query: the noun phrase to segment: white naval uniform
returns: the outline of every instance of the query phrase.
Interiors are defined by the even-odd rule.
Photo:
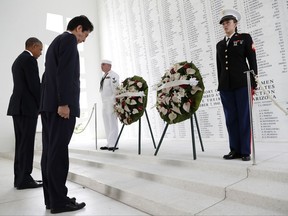
[[[115,72],[111,70],[110,70],[107,75],[103,83],[103,88],[101,91],[100,89],[102,101],[102,112],[105,130],[107,142],[107,147],[114,147],[118,136],[118,120],[116,114],[114,110],[115,96],[116,88],[119,84],[119,75]],[[105,73],[104,76],[106,75]]]

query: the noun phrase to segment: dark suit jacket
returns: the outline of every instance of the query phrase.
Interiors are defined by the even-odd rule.
[[[26,51],[23,51],[16,59],[12,65],[13,83],[14,83],[13,92],[10,98],[7,114],[12,116],[17,115],[33,116],[37,116],[39,112],[40,96],[40,82],[38,65],[37,60]]]
[[[41,100],[40,111],[49,112],[57,112],[58,106],[63,105],[68,105],[70,109],[70,115],[78,117],[80,116],[80,108],[79,104],[80,90],[80,72],[79,55],[77,47],[77,40],[75,36],[67,32],[65,32],[58,36],[53,40],[48,49],[46,54],[45,71],[42,78],[42,87]]]
[[[235,33],[230,40],[228,47],[227,48],[225,38],[219,42],[218,42],[216,47],[217,53],[217,61],[218,83],[218,90],[230,90],[237,89],[242,87],[247,86],[247,75],[243,72],[250,70],[254,70],[255,74],[257,74],[257,65],[255,49],[251,36],[249,34],[241,33],[243,34]],[[251,74],[251,84],[254,89],[256,86],[255,80]],[[247,59],[249,64],[247,64]]]

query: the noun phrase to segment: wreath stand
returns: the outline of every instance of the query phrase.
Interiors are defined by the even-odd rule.
[[[141,116],[138,121],[139,121],[138,143],[138,153],[140,156],[141,152],[141,120],[142,116]],[[148,124],[150,132],[154,147],[156,150],[156,146],[154,138],[151,127],[150,123],[146,109],[144,110],[145,114]],[[116,148],[121,135],[124,127],[126,125],[124,124],[123,123],[119,134],[117,138],[116,142],[114,146],[113,152],[114,152]]]
[[[194,116],[195,121],[199,138],[199,139],[201,146],[202,152],[204,152],[204,149],[201,136],[199,127],[196,115],[196,113],[194,113],[190,118],[191,126],[192,145],[193,153],[193,159],[196,160],[196,155],[195,138],[194,131],[193,118],[192,116]],[[163,139],[165,135],[169,124],[167,122],[166,125],[164,129],[161,137],[159,141],[159,143],[156,150],[154,154],[154,156],[156,156],[159,150],[162,143]]]

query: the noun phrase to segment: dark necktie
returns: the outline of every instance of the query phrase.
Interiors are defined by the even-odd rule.
[[[227,38],[226,41],[226,46],[228,46],[230,38]]]
[[[103,89],[103,87],[104,81],[105,79],[108,74],[109,73],[105,73],[105,74],[102,78],[100,82],[100,91],[104,90]]]

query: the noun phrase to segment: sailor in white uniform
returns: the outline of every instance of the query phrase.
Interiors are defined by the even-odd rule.
[[[111,70],[112,64],[113,63],[109,60],[102,60],[101,63],[101,68],[104,73],[100,83],[100,90],[102,101],[102,112],[105,130],[107,142],[107,145],[105,146],[100,147],[101,150],[113,150],[118,136],[118,120],[116,114],[114,110],[115,96],[116,88],[119,84],[119,75],[115,72]],[[118,148],[114,149],[117,150]]]

